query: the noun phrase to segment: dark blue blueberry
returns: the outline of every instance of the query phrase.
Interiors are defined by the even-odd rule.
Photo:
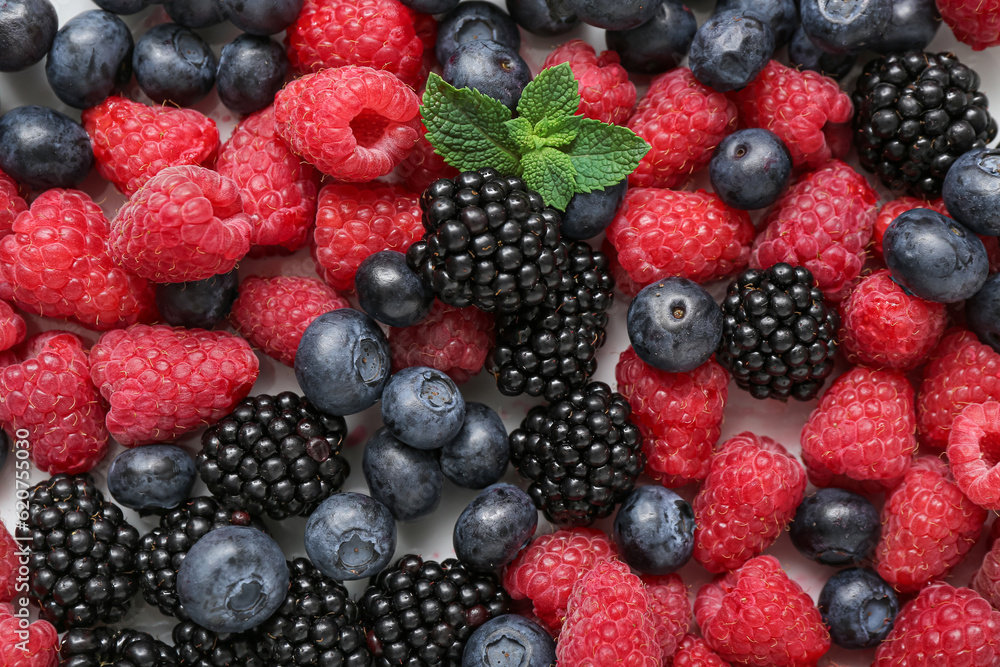
[[[649,575],[665,575],[675,572],[688,562],[693,552],[695,523],[694,513],[690,504],[672,491],[658,485],[640,486],[630,493],[617,512],[613,526],[614,539],[623,560],[638,573]]]
[[[979,290],[988,276],[988,260],[983,243],[975,234],[958,222],[933,210],[920,208],[904,212],[889,225],[883,239],[883,256],[894,281],[914,295],[926,300],[944,303],[953,303],[969,298]]]
[[[302,336],[295,359],[295,376],[304,394],[320,411],[333,415],[348,415],[363,411],[378,401],[389,378],[391,370],[391,356],[387,340],[381,328],[365,314],[351,308],[341,308],[322,315],[311,323]]]
[[[628,71],[643,74],[658,74],[679,66],[688,52],[697,29],[697,22],[692,11],[678,0],[664,0],[650,20],[632,29],[616,31],[608,30],[605,35],[608,48],[618,53],[623,67]]]
[[[812,41],[800,25],[796,30],[788,47],[789,59],[792,65],[801,70],[809,70],[818,72],[830,77],[839,79],[849,73],[857,61],[857,55],[851,54],[835,55],[823,50]]]
[[[776,135],[766,129],[752,128],[734,132],[723,139],[713,152],[709,168],[710,179],[715,192],[724,203],[731,207],[743,210],[752,210],[767,207],[774,203],[786,189],[792,173],[792,160],[787,147]]]
[[[1000,235],[1000,199],[997,195],[1000,190],[1000,149],[979,148],[968,152],[959,157],[949,169],[942,186],[942,197],[950,216],[977,234],[995,236]]]
[[[381,411],[383,422],[392,435],[409,445],[421,449],[439,449],[458,435],[464,422],[466,406],[461,393],[451,378],[441,371],[427,367],[409,367],[400,370],[391,377],[382,394]]]
[[[479,402],[467,402],[464,422],[457,436],[441,448],[440,463],[443,474],[456,485],[464,488],[481,489],[500,480],[507,468],[509,461],[509,439],[505,425],[495,410]]]
[[[531,538],[537,528],[538,510],[528,494],[518,487],[508,483],[497,483],[482,490],[462,512],[456,521],[453,532],[453,544],[457,557],[471,568],[482,571],[496,571],[510,563]]]
[[[197,478],[197,471],[194,461],[186,451],[176,446],[155,444],[125,450],[113,459],[107,474],[107,484],[109,492],[118,504],[136,510],[172,509],[188,498]]]
[[[386,567],[394,554],[397,540],[397,534],[395,522],[388,508],[380,502],[364,494],[347,492],[332,495],[321,503],[308,518],[305,529],[305,549],[316,567],[327,576],[338,581],[354,580],[375,575]]]
[[[246,34],[241,34],[222,48],[218,66],[216,85],[220,99],[226,107],[237,113],[245,115],[266,107],[273,102],[274,96],[283,86],[289,67],[289,62],[284,48],[271,38]]]
[[[11,446],[9,438],[4,430],[0,428],[0,470],[3,469],[10,452]]]
[[[933,39],[941,23],[941,17],[936,5],[936,0],[892,0],[892,15],[882,34],[872,46],[873,50],[886,54],[914,50],[923,51]]]
[[[689,65],[695,77],[702,83],[720,92],[739,90],[751,82],[769,62],[775,47],[775,43],[769,24],[754,14],[737,10],[715,14],[702,24],[696,33],[689,50]]]
[[[370,316],[376,320],[394,327],[406,327],[414,325],[426,318],[433,304],[434,295],[428,284],[409,268],[405,254],[391,250],[384,250],[371,254],[361,262],[355,275],[355,288],[361,308]]]
[[[220,0],[162,0],[162,4],[168,16],[179,25],[190,28],[203,28],[222,23],[225,19]]]
[[[975,333],[981,342],[1000,352],[1000,273],[989,276],[978,292],[966,301],[964,310],[967,325],[971,331]]]
[[[460,0],[399,0],[403,4],[418,12],[429,14],[441,14],[452,10],[459,4]]]
[[[698,284],[686,278],[672,277],[652,284],[642,289],[629,306],[627,314],[627,329],[630,341],[638,356],[652,366],[670,372],[689,372],[709,359],[721,341],[723,320],[722,311],[708,292]]]
[[[457,88],[470,88],[498,100],[510,109],[515,109],[524,88],[532,79],[530,68],[516,51],[496,42],[486,41],[474,41],[459,47],[444,64],[442,78]]]
[[[517,25],[510,16],[494,4],[480,0],[471,0],[460,4],[443,16],[438,25],[438,33],[435,51],[439,63],[444,64],[459,47],[470,42],[492,41],[505,46],[516,52],[520,49],[521,38]]]
[[[857,54],[877,43],[881,38],[892,16],[892,8],[893,0],[800,0],[800,15],[803,28],[815,44],[827,52],[838,54]]]
[[[867,559],[878,542],[881,532],[881,523],[878,510],[865,498],[858,494],[838,488],[824,488],[802,500],[790,525],[790,537],[794,546],[805,556],[822,564],[835,566],[859,564]]]
[[[207,96],[214,86],[217,67],[216,58],[209,45],[196,33],[190,29],[174,23],[166,23],[155,26],[138,39],[133,54],[133,69],[138,83],[143,92],[157,104],[169,102],[181,106],[190,106]]]
[[[593,26],[609,30],[626,30],[637,27],[650,20],[656,12],[663,0],[615,0],[610,2],[606,0],[570,0],[570,5],[581,21]]]
[[[550,667],[556,664],[555,641],[547,631],[537,624],[517,614],[505,614],[491,619],[476,629],[469,637],[464,649],[461,667]]]
[[[69,20],[57,33],[46,61],[45,71],[50,87],[64,103],[81,109],[96,105],[108,96],[121,91],[131,78],[133,41],[129,28],[117,15],[103,10],[93,10],[83,12]]]
[[[832,642],[843,648],[850,649],[874,648],[884,640],[891,630],[899,610],[898,599],[892,587],[871,569],[850,568],[841,571],[832,576],[823,587],[818,600],[818,607],[823,621],[829,628]]]
[[[602,233],[612,221],[625,196],[627,189],[627,178],[615,185],[588,193],[577,193],[570,200],[561,220],[561,232],[564,237],[576,240],[590,239]]]
[[[572,9],[570,0],[506,0],[507,10],[516,23],[529,32],[534,34],[551,37],[564,34],[579,25],[580,21]]]
[[[93,0],[96,5],[102,9],[120,15],[129,15],[134,14],[144,9],[151,4],[151,0]]]
[[[55,9],[49,0],[4,0],[0,5],[0,72],[13,72],[20,71],[40,61],[50,49],[58,29],[58,17]]]
[[[718,0],[714,14],[733,10],[744,11],[755,14],[769,24],[774,40],[776,49],[788,43],[799,24],[798,12],[795,0]]]
[[[18,182],[36,190],[43,190],[51,188],[74,188],[87,176],[93,163],[93,154],[89,137],[81,125],[64,114],[47,107],[32,105],[25,105],[10,110],[0,118],[0,168]]]
[[[238,295],[239,279],[237,269],[224,274],[220,274],[203,280],[180,283],[156,284],[156,302],[159,313],[168,324],[190,328],[212,329],[228,316],[232,305]]]
[[[386,506],[396,520],[405,522],[420,518],[436,511],[441,499],[444,478],[434,453],[410,447],[392,436],[386,428],[381,428],[371,437],[365,447],[362,462],[362,471],[372,497]]]
[[[219,0],[223,14],[234,26],[247,33],[255,35],[264,36],[280,33],[294,22],[302,8],[304,0]]]
[[[177,585],[178,597],[186,613],[198,624],[215,632],[242,632],[258,626],[270,617],[281,605],[288,591],[289,573],[284,554],[275,540],[256,528],[245,526],[224,526],[211,531],[195,543],[184,558],[177,572]]]

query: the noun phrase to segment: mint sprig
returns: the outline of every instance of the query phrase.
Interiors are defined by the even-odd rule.
[[[421,109],[428,140],[445,161],[462,171],[491,167],[523,178],[528,188],[537,191],[550,206],[563,211],[574,194],[602,189],[615,185],[630,174],[651,147],[629,129],[576,115],[580,102],[578,84],[568,63],[544,70],[524,88],[517,109],[517,117],[499,101],[468,88],[456,89],[434,73],[429,76]]]

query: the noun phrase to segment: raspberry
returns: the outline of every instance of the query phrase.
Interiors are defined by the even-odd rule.
[[[618,260],[617,251],[610,241],[605,236],[601,246],[601,250],[608,259],[609,267],[616,286],[622,294],[631,297],[635,297],[645,285],[635,282],[629,275],[627,271],[623,268]]]
[[[801,464],[780,444],[768,437],[743,432],[726,441],[711,459],[709,473],[693,503],[696,525],[693,557],[711,572],[717,573],[738,568],[770,546],[791,520],[805,493],[806,476]]]
[[[0,298],[11,299],[22,310],[50,317],[71,318],[92,329],[105,330],[154,319],[156,314],[154,291],[147,281],[116,265],[109,251],[110,226],[101,209],[86,193],[74,190],[50,189],[38,196],[28,211],[19,215],[10,234],[0,239]]]
[[[607,238],[616,249],[618,261],[636,284],[644,286],[669,276],[681,276],[697,282],[704,282],[729,275],[745,267],[750,257],[750,248],[755,232],[748,214],[728,207],[714,194],[703,191],[686,192],[654,188],[635,188],[628,191],[620,208],[607,230]]]
[[[435,300],[428,316],[416,325],[403,328],[391,327],[388,336],[392,356],[393,372],[412,366],[427,366],[444,372],[457,383],[465,383],[482,370],[487,356],[494,343],[493,317],[473,306],[457,308]]]
[[[320,276],[337,291],[353,290],[355,273],[363,260],[373,253],[388,249],[405,253],[410,245],[422,237],[424,230],[417,196],[397,186],[378,183],[367,185],[329,184],[320,190],[312,248],[313,256]]]
[[[723,93],[718,93],[698,82],[687,67],[679,67],[654,78],[647,93],[639,102],[626,126],[650,144],[651,149],[642,159],[634,172],[628,177],[631,186],[672,188],[682,184],[695,172],[708,164],[712,151],[722,138],[736,129],[737,108]]]
[[[877,195],[864,177],[839,160],[832,160],[823,167],[806,175],[793,184],[775,204],[765,220],[766,228],[754,241],[749,263],[752,268],[764,269],[781,262],[808,268],[827,299],[838,301],[845,296],[851,282],[860,274],[865,258],[865,249],[871,238],[876,215]]]
[[[900,592],[916,592],[931,581],[942,578],[961,561],[979,538],[988,513],[968,499],[954,482],[945,463],[934,456],[921,456],[916,459],[900,484],[891,490],[886,499],[882,512],[883,529],[876,550],[876,568],[879,575]]]
[[[556,649],[557,663],[563,665],[586,665],[590,667],[616,667],[623,664],[638,667],[658,667],[661,663],[661,653],[655,624],[649,612],[650,601],[640,579],[629,571],[629,567],[616,559],[607,559],[599,562],[577,582],[569,599],[566,620],[560,633]]]
[[[23,340],[26,334],[26,325],[22,317],[6,302],[0,300],[0,351],[9,349]]]
[[[542,69],[568,62],[577,81],[581,100],[577,114],[606,123],[622,124],[629,119],[637,100],[636,87],[629,81],[627,71],[621,66],[618,54],[613,51],[603,51],[599,56],[594,47],[579,38],[562,43],[545,58]]]
[[[699,590],[694,605],[694,612],[706,643],[724,659],[749,665],[782,667],[813,665],[830,648],[830,636],[812,599],[782,569],[777,559],[772,556],[760,556],[750,560],[739,569],[722,575]]]
[[[268,278],[252,275],[241,282],[239,289],[239,296],[233,304],[230,316],[235,329],[254,346],[286,365],[293,367],[299,342],[306,328],[320,315],[338,308],[349,307],[349,303],[332,289],[318,279],[295,276],[281,276]]]
[[[350,66],[323,70],[293,80],[276,94],[274,106],[276,130],[293,152],[309,162],[322,172],[342,181],[369,181],[389,173],[409,154],[420,135],[419,100],[414,91],[389,73],[367,67]]]
[[[765,128],[777,135],[786,144],[796,167],[817,168],[826,163],[833,155],[824,132],[826,124],[842,124],[850,121],[853,114],[853,106],[849,95],[842,91],[835,80],[812,71],[799,71],[772,60],[752,83],[741,90],[730,94],[738,106],[741,119],[746,126]]]
[[[91,139],[97,169],[101,176],[112,182],[119,191],[130,196],[154,175],[165,167],[179,165],[199,165],[212,164],[219,147],[219,131],[213,120],[192,109],[163,106],[153,107],[116,96],[110,96],[98,105],[84,110],[81,115],[82,123]]]
[[[104,333],[91,350],[91,377],[110,407],[106,421],[108,429],[117,441],[127,447],[171,440],[187,432],[216,422],[227,415],[237,403],[247,396],[258,375],[259,363],[245,339],[225,333],[158,326],[136,325],[125,329]]]
[[[670,658],[675,654],[682,639],[690,629],[692,618],[691,606],[686,585],[677,573],[661,576],[650,576],[642,577],[650,602],[650,609],[661,650],[662,664],[667,664]]]
[[[17,542],[0,520],[0,603],[7,603],[18,597],[16,589],[18,585],[17,577],[20,564],[19,559],[21,554],[27,555],[30,551],[30,544],[25,543],[23,553],[21,543]]]
[[[976,51],[1000,44],[1000,2],[996,0],[937,0],[937,7],[940,12],[942,20],[951,28],[957,40],[969,45]]]
[[[994,541],[989,546],[986,554],[979,568],[973,575],[970,581],[970,587],[986,599],[995,608],[1000,609],[1000,547],[996,546],[998,542]],[[1000,522],[994,521],[993,526],[1000,526]],[[991,536],[995,530],[991,530]]]
[[[688,634],[683,637],[678,646],[678,650],[673,657],[672,667],[729,667],[729,664],[716,654],[703,639],[694,635]]]
[[[959,488],[972,502],[987,510],[1000,510],[1000,470],[997,466],[1000,440],[1000,403],[991,401],[981,404],[971,404],[965,407],[952,424],[947,447],[947,454],[952,474]]]
[[[19,214],[28,209],[28,205],[22,196],[17,183],[0,169],[0,238],[10,233],[14,220]]]
[[[903,196],[886,202],[879,209],[876,219],[873,234],[872,255],[879,260],[883,259],[882,241],[886,230],[895,218],[907,211],[918,208],[929,208],[947,216],[948,212],[944,205],[943,200],[939,198],[929,202],[918,198],[907,196]]]
[[[269,106],[242,119],[220,150],[216,165],[218,173],[235,181],[241,191],[244,211],[250,218],[253,226],[251,243],[257,246],[281,246],[293,252],[306,244],[309,228],[315,217],[318,182],[318,173],[292,153],[285,142],[276,133],[273,106]]]
[[[408,189],[414,192],[422,192],[433,182],[441,178],[453,179],[460,174],[458,170],[446,163],[442,157],[437,153],[425,137],[426,129],[421,123],[421,130],[417,141],[411,153],[397,165],[397,172]]]
[[[59,638],[55,627],[47,621],[41,620],[36,621],[27,626],[27,644],[22,634],[25,629],[21,624],[21,618],[14,615],[15,611],[12,605],[3,602],[0,606],[0,665],[7,667],[57,667],[59,663]],[[27,651],[23,650],[26,644]]]
[[[711,359],[689,373],[670,373],[648,366],[630,346],[620,355],[615,371],[618,391],[627,398],[633,410],[633,419],[640,428],[643,438],[643,450],[647,458],[646,473],[667,487],[678,487],[690,482],[703,480],[709,474],[709,463],[713,449],[720,436],[724,408],[728,395],[729,375],[719,363]]]

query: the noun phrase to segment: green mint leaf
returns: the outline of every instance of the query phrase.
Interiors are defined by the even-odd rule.
[[[591,119],[582,119],[576,139],[566,149],[576,173],[576,192],[589,192],[615,185],[630,174],[650,148],[648,144],[628,128],[607,124]]]
[[[546,204],[560,210],[565,210],[568,203],[577,190],[575,179],[576,172],[569,155],[555,148],[543,147],[522,156],[523,178],[528,188],[537,192],[541,195]]]
[[[580,97],[578,84],[568,63],[563,63],[558,66],[544,69],[524,88],[517,106],[518,116],[524,118],[534,126],[547,117],[555,118],[575,115],[579,107]]]
[[[578,116],[564,116],[557,118],[545,117],[534,128],[537,143],[541,146],[560,147],[569,144],[577,137],[582,117]]]
[[[507,121],[504,124],[510,138],[521,154],[529,152],[537,147],[534,138],[534,132],[530,123],[522,117],[518,117]]]

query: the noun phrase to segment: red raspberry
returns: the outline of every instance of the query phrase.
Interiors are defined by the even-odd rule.
[[[242,281],[239,287],[239,296],[233,304],[230,316],[236,330],[254,346],[286,365],[293,367],[298,346],[305,329],[320,315],[339,308],[349,307],[349,303],[331,288],[318,279],[298,276],[285,276],[269,277],[251,276]]]
[[[750,257],[750,248],[755,232],[747,212],[729,208],[714,194],[703,191],[689,192],[655,188],[633,188],[628,191],[621,206],[607,229],[607,237],[616,249],[618,261],[636,284],[645,286],[669,276],[681,276],[697,282],[704,282],[726,276],[745,267]]]
[[[729,663],[725,661],[711,649],[704,639],[688,633],[683,637],[673,658],[672,667],[729,667]]]
[[[592,528],[568,528],[535,538],[507,567],[504,574],[503,585],[514,600],[526,599],[532,600],[534,613],[553,630],[559,630],[566,616],[567,603],[575,585],[582,576],[593,569],[595,564],[617,555],[617,550],[613,542],[600,530]]]
[[[979,538],[988,513],[968,499],[953,480],[946,464],[934,456],[920,456],[914,462],[901,483],[888,494],[882,512],[882,533],[876,549],[876,568],[880,576],[897,590],[905,593],[918,591],[929,582],[942,578],[962,560]]]
[[[81,115],[82,123],[91,139],[97,169],[101,176],[112,182],[119,191],[130,196],[155,174],[167,166],[212,164],[219,147],[219,131],[213,120],[192,109],[163,106],[150,106],[121,97],[110,96],[98,105],[84,110]]]
[[[606,123],[622,124],[628,120],[636,103],[637,95],[635,86],[629,81],[627,72],[620,64],[620,58],[616,52],[607,50],[598,55],[594,47],[580,39],[572,39],[560,45],[545,58],[542,69],[568,62],[577,81],[581,100],[577,114]]]
[[[20,562],[21,555],[26,556],[30,554],[30,542],[17,542],[0,520],[0,603],[8,603],[18,596],[17,591]]]
[[[641,289],[645,286],[634,281],[620,263],[617,256],[617,251],[605,235],[601,246],[601,250],[608,258],[610,270],[615,281],[615,285],[621,293],[627,296],[632,297],[636,296]]]
[[[848,165],[838,160],[832,160],[823,167],[806,175],[793,184],[775,204],[765,220],[766,228],[754,241],[749,263],[752,268],[766,269],[780,262],[804,266],[812,272],[818,286],[828,299],[839,301],[845,296],[850,284],[860,273],[865,260],[865,249],[872,237],[878,197],[865,178]]]
[[[38,468],[53,475],[60,473],[74,474],[88,471],[104,458],[108,448],[108,432],[104,424],[105,413],[91,379],[87,354],[80,338],[68,332],[47,331],[33,337],[26,343],[20,362],[0,368],[0,420],[11,433],[24,428],[29,432],[32,460]]]
[[[970,667],[991,667],[1000,663],[1000,613],[972,589],[954,587],[943,582],[924,587],[917,597],[904,605],[897,616],[889,634],[876,650],[872,667],[891,667],[927,665],[942,665]]]
[[[293,80],[277,93],[274,103],[276,130],[292,150],[324,173],[343,181],[364,182],[388,174],[410,153],[419,136],[420,123],[419,112],[420,101],[414,91],[389,73],[367,67],[350,66],[324,70]]]
[[[599,562],[577,582],[569,599],[566,619],[559,636],[556,648],[557,663],[563,665],[578,665],[590,667],[618,667],[625,664],[634,667],[658,667],[661,663],[661,651],[657,639],[656,628],[650,614],[650,600],[639,577],[631,573],[627,565],[615,559],[607,559]]]
[[[220,150],[216,165],[218,173],[235,181],[242,193],[243,209],[253,224],[251,243],[257,246],[281,246],[293,252],[305,245],[310,227],[315,217],[318,182],[318,172],[290,151],[286,143],[276,133],[273,105],[243,118],[234,129],[232,134]]]
[[[740,568],[719,577],[699,590],[694,605],[694,613],[707,644],[724,659],[749,665],[776,667],[813,665],[830,648],[830,636],[812,599],[782,569],[777,559],[772,556],[760,556],[750,560]]]
[[[0,351],[9,349],[23,340],[26,334],[26,324],[22,317],[6,302],[0,300]]]
[[[693,502],[696,525],[693,557],[711,572],[718,573],[738,568],[770,546],[791,520],[805,493],[806,475],[802,465],[780,444],[768,437],[743,432],[726,441],[711,459],[709,474]]]
[[[203,426],[213,424],[228,414],[239,401],[246,397],[258,376],[259,363],[245,339],[226,333],[165,326],[136,325],[125,329],[104,333],[91,350],[91,377],[110,406],[106,426],[117,441],[128,447],[172,440],[185,433]]]
[[[885,202],[880,208],[877,215],[873,233],[872,254],[878,259],[883,259],[882,243],[885,232],[891,222],[898,216],[907,211],[918,208],[929,208],[947,216],[948,212],[941,198],[929,202],[918,198],[904,196]]]
[[[952,424],[947,447],[947,454],[952,474],[959,488],[974,503],[987,510],[1000,510],[1000,467],[997,467],[1000,441],[1000,403],[992,401],[984,403],[967,405]]]
[[[435,300],[428,316],[416,325],[403,328],[390,327],[388,338],[392,356],[393,372],[412,366],[428,366],[448,374],[451,379],[460,384],[465,383],[482,370],[486,357],[494,343],[493,316],[473,306],[457,308]]]
[[[639,102],[627,126],[652,147],[629,177],[629,184],[633,186],[673,188],[682,184],[695,172],[708,164],[713,150],[726,135],[736,129],[737,107],[725,96],[698,82],[688,67],[678,67],[654,78],[647,93]]]
[[[646,473],[667,487],[678,487],[693,481],[699,481],[708,476],[710,459],[715,445],[720,437],[724,406],[728,397],[729,373],[713,358],[689,373],[670,373],[648,366],[630,346],[620,355],[615,371],[617,389],[629,402],[632,408],[632,417],[643,435],[643,451],[647,458]]]
[[[661,650],[662,664],[667,664],[676,652],[681,641],[691,627],[692,611],[687,588],[678,573],[661,576],[649,576],[641,577],[650,600],[650,609]]]
[[[1000,548],[994,540],[990,545],[980,567],[973,575],[970,581],[970,587],[982,596],[995,608],[1000,609]],[[994,520],[993,527],[1000,526],[1000,522]],[[996,529],[991,529],[991,538],[993,533]]]
[[[397,172],[404,182],[407,188],[414,192],[423,192],[431,183],[440,178],[453,178],[459,174],[458,169],[447,164],[426,139],[426,130],[421,123],[420,135],[411,153],[397,166]]]
[[[312,251],[320,276],[337,291],[353,290],[355,274],[362,261],[372,254],[389,248],[403,253],[424,234],[418,196],[397,186],[379,183],[367,185],[329,184],[320,189]]]
[[[937,0],[936,4],[943,21],[951,27],[956,39],[970,46],[976,51],[1000,44],[1000,0]]]
[[[0,238],[10,233],[15,218],[21,213],[28,209],[28,205],[21,195],[18,184],[9,176],[0,169]]]
[[[14,606],[3,602],[0,606],[0,665],[7,667],[56,667],[60,663],[59,654],[59,638],[55,627],[47,621],[38,620],[26,626],[21,624],[23,620],[26,624],[27,620],[15,615]],[[26,644],[22,633],[26,630],[28,635]]]
[[[249,216],[244,212],[240,188],[235,181],[216,172],[199,166],[184,165],[164,168],[150,179],[122,207],[111,225],[110,253],[123,267],[154,282],[171,283],[201,280],[232,270],[248,252],[253,227]]]

